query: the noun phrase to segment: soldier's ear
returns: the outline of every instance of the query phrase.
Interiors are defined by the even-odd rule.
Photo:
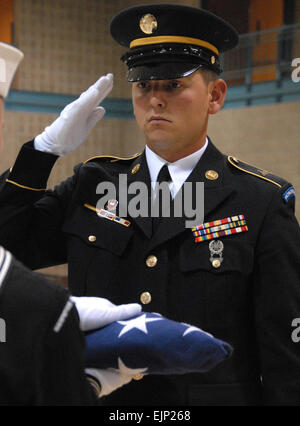
[[[209,96],[209,108],[208,110],[209,114],[215,114],[220,111],[225,101],[226,94],[227,90],[227,86],[226,82],[222,79],[216,79],[216,80],[209,82],[208,88]]]

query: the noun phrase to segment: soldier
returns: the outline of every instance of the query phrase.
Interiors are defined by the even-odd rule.
[[[100,396],[107,395],[115,389],[131,381],[133,377],[124,375],[115,371],[92,369],[84,370],[84,339],[80,330],[85,331],[97,329],[117,320],[130,318],[140,312],[140,305],[136,304],[117,306],[105,299],[92,297],[81,298],[73,297],[61,286],[47,281],[41,276],[30,271],[20,263],[6,250],[0,246],[0,377],[1,381],[0,396],[0,405],[96,405]],[[3,109],[3,100],[7,95],[14,73],[23,57],[22,52],[8,44],[0,43],[0,59],[5,62],[6,81],[0,83],[0,151],[2,147]]]
[[[101,112],[94,109],[108,92],[112,78],[110,74],[86,92],[40,135],[23,147],[12,169],[2,176],[3,186],[0,196],[0,242],[33,269],[68,261],[70,288],[75,295],[95,295],[109,298],[116,304],[141,300],[145,310],[159,312],[174,320],[191,323],[230,343],[234,348],[234,356],[209,373],[178,376],[149,376],[133,382],[104,399],[106,405],[300,405],[300,347],[291,340],[291,325],[300,308],[300,229],[294,214],[296,190],[283,179],[244,163],[234,157],[222,155],[207,136],[208,118],[222,108],[226,93],[226,83],[220,77],[220,53],[236,46],[238,39],[236,31],[219,17],[201,9],[169,4],[130,7],[120,13],[111,22],[111,32],[116,41],[129,49],[122,58],[129,68],[127,78],[132,84],[132,97],[136,121],[145,137],[146,147],[143,153],[127,159],[107,156],[95,157],[75,167],[74,175],[51,191],[45,191],[48,176],[57,156],[65,155],[82,143]],[[180,189],[186,181],[192,184],[204,182],[204,219],[193,228],[186,227],[186,217],[164,217],[156,219],[150,217],[120,216],[118,202],[124,194],[118,192],[120,175],[127,175],[127,185],[143,182],[151,191],[151,182],[166,181],[175,204]],[[107,181],[115,185],[118,194],[103,209],[98,209],[97,184]],[[128,206],[133,198],[128,194]]]

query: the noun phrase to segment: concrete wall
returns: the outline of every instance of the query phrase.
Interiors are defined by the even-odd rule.
[[[130,86],[125,82],[124,77],[126,70],[124,65],[120,62],[120,58],[125,49],[118,45],[111,37],[109,31],[109,24],[114,15],[127,7],[150,3],[162,3],[158,0],[45,0],[15,0],[15,42],[25,54],[25,59],[20,69],[17,86],[23,90],[77,94],[94,82],[100,75],[110,72],[114,72],[117,84],[111,96],[116,97],[127,97],[130,93]],[[198,6],[198,0],[173,0],[165,2]]]
[[[280,176],[293,183],[300,197],[300,139],[299,135],[300,125],[300,102],[287,103],[234,109],[227,109],[211,117],[209,125],[209,135],[221,151],[235,156],[243,161],[269,171],[274,174]],[[300,203],[296,203],[296,207],[298,220],[300,220]]]

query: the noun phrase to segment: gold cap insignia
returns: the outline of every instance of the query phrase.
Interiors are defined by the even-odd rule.
[[[211,56],[211,62],[213,65],[216,61],[216,60],[215,56]]]
[[[205,177],[209,180],[217,180],[219,176],[217,172],[213,170],[208,170],[207,172],[206,170]]]
[[[146,34],[151,34],[157,29],[158,25],[157,19],[151,14],[145,14],[140,20],[140,29]]]

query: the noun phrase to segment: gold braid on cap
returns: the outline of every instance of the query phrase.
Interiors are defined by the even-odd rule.
[[[198,39],[194,38],[179,36],[155,36],[153,37],[149,37],[141,38],[133,40],[130,44],[130,48],[139,46],[155,44],[164,43],[177,43],[192,44],[200,46],[208,49],[212,51],[219,56],[219,50],[215,46],[210,43],[203,40]]]

